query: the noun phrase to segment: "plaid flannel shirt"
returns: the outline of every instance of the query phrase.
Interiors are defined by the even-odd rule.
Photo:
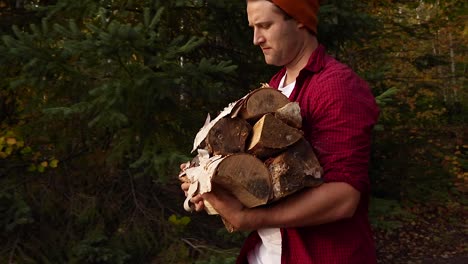
[[[379,111],[374,98],[366,82],[357,76],[350,68],[336,60],[327,54],[324,46],[320,45],[309,58],[308,63],[296,79],[296,85],[290,97],[290,101],[296,101],[300,104],[303,121],[304,136],[311,144],[324,171],[324,182],[344,182],[349,184],[361,193],[361,198],[355,215],[351,218],[321,225],[296,228],[282,228],[282,264],[342,264],[367,264],[376,263],[375,247],[372,233],[368,218],[368,210],[370,191],[368,172],[370,154],[372,129],[378,118]],[[247,263],[247,254],[262,240],[254,230],[245,242],[236,263]],[[270,86],[277,88],[282,77],[287,69],[283,68],[270,80]]]

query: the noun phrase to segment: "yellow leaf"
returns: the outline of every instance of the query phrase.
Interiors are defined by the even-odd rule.
[[[44,161],[40,163],[41,166],[45,168],[48,167],[48,162],[46,161]]]
[[[51,168],[56,168],[58,166],[58,162],[60,162],[56,159],[52,159],[54,160],[51,160],[49,165],[50,165]]]
[[[16,140],[15,138],[7,138],[6,141],[7,144],[10,145],[15,145],[17,141]]]
[[[178,221],[176,220],[178,220],[176,215],[172,214],[169,218],[168,220],[173,224],[177,224]]]

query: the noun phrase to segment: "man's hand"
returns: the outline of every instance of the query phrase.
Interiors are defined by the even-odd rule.
[[[203,199],[199,194],[190,199],[190,201],[193,205],[194,203],[195,211],[199,212],[205,209]],[[184,192],[185,196],[189,195],[188,194],[188,191],[190,184],[189,182],[184,182],[181,184],[181,188]],[[187,169],[187,163],[184,163],[180,165],[180,169],[181,171],[179,174],[179,175]]]
[[[197,194],[197,195],[190,199],[190,202],[195,205],[194,206],[195,211],[199,212],[200,211],[204,210],[204,204],[202,196],[199,194]],[[190,183],[185,182],[181,184],[181,187],[185,194],[185,196],[187,196],[187,192],[190,185]]]
[[[253,219],[249,219],[247,215],[250,209],[246,208],[239,200],[223,188],[219,186],[213,186],[213,190],[211,192],[202,194],[202,198],[212,205],[212,206],[220,215],[226,221],[233,226],[234,230],[251,230],[252,226],[251,224]]]

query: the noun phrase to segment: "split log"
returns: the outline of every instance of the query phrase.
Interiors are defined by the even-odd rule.
[[[275,113],[275,117],[289,125],[296,128],[300,129],[302,126],[302,118],[299,104],[296,102],[291,102],[278,109]]]
[[[219,120],[210,130],[205,140],[206,145],[205,149],[207,149],[211,155],[225,155],[242,152],[245,152],[246,141],[249,135],[252,128],[250,124],[243,119],[226,117]]]
[[[280,152],[295,143],[302,138],[303,134],[302,131],[292,127],[286,124],[282,121],[278,119],[272,114],[265,114],[254,126],[252,132],[252,137],[249,143],[247,152],[252,154],[262,159],[263,158],[270,157]]]
[[[199,157],[199,165],[185,169],[178,177],[183,182],[188,182],[191,184],[189,188],[184,207],[187,211],[191,211],[190,199],[197,194],[202,194],[211,191],[213,185],[219,186],[232,194],[244,205],[249,208],[266,204],[270,198],[271,194],[272,182],[269,172],[265,164],[260,160],[254,156],[246,153],[239,153],[226,156],[217,156],[209,157],[207,150],[202,150],[197,157]],[[209,214],[218,214],[207,204],[206,209]]]
[[[249,120],[255,120],[268,113],[272,113],[289,103],[289,99],[283,94],[279,91],[275,89],[271,88],[260,88],[251,92],[244,98],[235,105],[231,113],[231,117],[239,116],[244,119]]]
[[[272,181],[272,196],[271,201],[275,201],[293,193],[306,187],[315,187],[322,184],[322,179],[323,171],[310,145],[303,137],[301,140],[276,157],[268,159],[265,163],[269,170]]]
[[[240,153],[227,156],[220,162],[216,169],[215,175],[212,178],[212,182],[221,186],[232,194],[244,205],[249,208],[266,204],[270,197],[272,187],[270,174],[267,168],[263,162],[254,156],[246,153]]]
[[[192,152],[199,148],[202,143],[206,141],[205,140],[211,128],[220,120],[226,116],[231,114],[231,113],[233,109],[242,99],[235,102],[231,103],[221,111],[217,117],[213,120],[211,120],[209,113],[205,122],[205,123],[201,129],[200,129],[195,137]]]

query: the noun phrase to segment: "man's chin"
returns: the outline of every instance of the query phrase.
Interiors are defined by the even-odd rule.
[[[276,66],[283,66],[279,64],[278,61],[275,60],[271,58],[265,56],[265,60],[266,64]]]
[[[266,64],[273,66],[285,66],[280,64],[280,63],[272,61],[265,60]]]

